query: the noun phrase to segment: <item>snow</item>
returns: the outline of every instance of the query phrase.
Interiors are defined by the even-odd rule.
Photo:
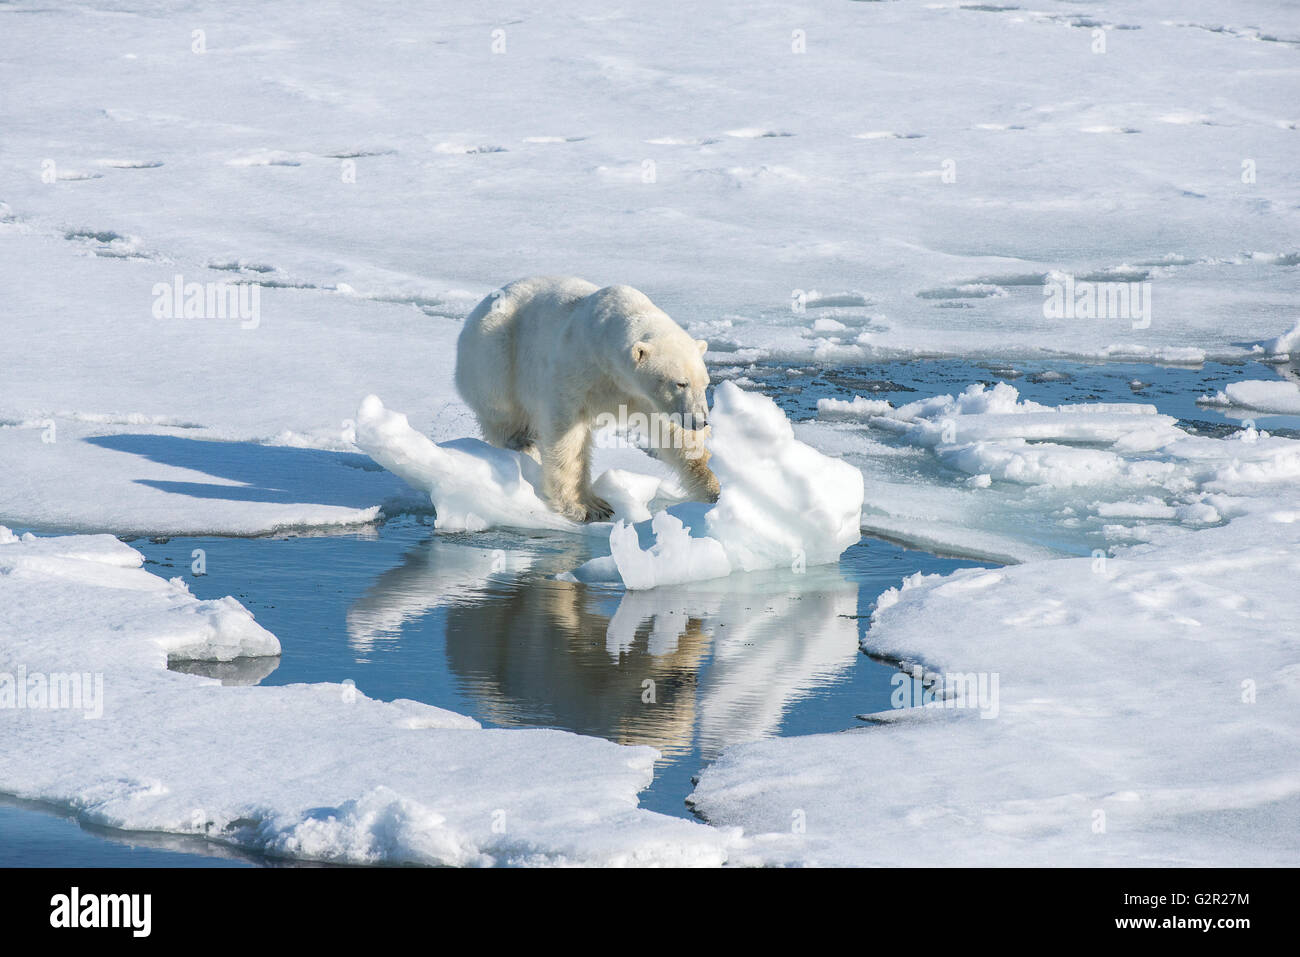
[[[140,554],[109,536],[19,537],[0,527],[0,705],[16,676],[94,675],[103,691],[100,715],[69,707],[0,707],[6,746],[0,754],[0,791],[69,808],[83,821],[109,827],[192,835],[275,856],[342,863],[503,864],[721,864],[736,834],[638,809],[635,794],[649,783],[656,751],[550,730],[486,730],[465,716],[414,701],[374,701],[350,683],[224,688],[218,681],[166,670],[168,659],[227,660],[280,654],[280,643],[234,600],[198,601],[179,579],[167,582],[142,569]]]
[[[766,0],[679,29],[689,3],[615,13],[593,0],[567,0],[562,14],[533,12],[508,23],[491,11],[395,10],[372,0],[304,16],[301,5],[200,4],[182,25],[157,1],[14,14],[6,25],[0,155],[12,230],[101,259],[108,244],[64,240],[78,229],[137,239],[129,262],[160,278],[209,279],[208,266],[247,263],[281,285],[279,301],[311,301],[321,313],[342,313],[346,302],[403,302],[438,326],[508,279],[571,269],[638,287],[717,348],[771,356],[944,354],[1205,357],[1245,354],[1294,327],[1295,197],[1292,43],[1300,28],[1285,0],[1249,0],[1227,12],[1208,0],[1094,4],[1094,27],[1057,13],[953,4],[842,4],[806,9]],[[1152,325],[1134,330],[1126,320],[1046,320],[1041,312],[1043,276],[1052,273],[1152,282]],[[57,296],[62,277],[91,270],[86,262],[39,273],[14,262],[12,274],[40,277],[22,297]],[[33,373],[65,367],[76,344],[51,338]],[[821,290],[812,302],[862,301],[791,310],[795,291]],[[110,309],[112,330],[123,327],[140,289]],[[934,66],[960,53],[960,80]],[[351,336],[336,315],[327,336]],[[794,51],[792,31],[804,31],[806,53]],[[557,215],[520,216],[525,205]],[[342,353],[364,362],[372,347]]]
[[[393,511],[419,506],[403,484],[354,453],[341,455],[324,450],[217,440],[193,429],[86,423],[60,417],[29,420],[0,428],[0,455],[6,463],[6,480],[0,487],[0,515],[13,524],[53,529],[102,531],[131,536],[193,534],[253,535],[288,529],[342,527],[374,523],[385,505]],[[42,441],[50,433],[55,441]]]
[[[568,0],[563,17],[532,14],[504,27],[489,11],[447,17],[437,6],[400,15],[373,1],[303,17],[299,6],[199,5],[182,28],[164,4],[107,2],[55,11],[19,3],[7,19],[0,79],[10,94],[0,106],[0,269],[6,282],[6,369],[0,380],[0,455],[22,467],[14,483],[0,483],[0,519],[18,525],[157,534],[261,531],[371,521],[401,489],[396,483],[320,498],[235,503],[142,483],[223,484],[219,449],[208,447],[203,479],[179,479],[151,461],[106,455],[84,440],[123,433],[342,451],[358,398],[376,392],[437,442],[471,433],[473,421],[450,385],[459,319],[488,291],[519,275],[574,271],[640,287],[711,347],[711,362],[784,357],[834,362],[923,354],[1079,356],[1196,362],[1208,357],[1284,353],[1295,344],[1296,121],[1277,106],[1293,77],[1289,39],[1300,31],[1288,3],[1251,1],[1226,23],[1216,4],[1162,0],[1093,11],[1108,46],[1095,54],[1093,32],[1053,13],[905,4],[843,4],[797,11],[768,1],[679,30],[672,9],[609,12],[591,0]],[[1152,322],[1145,330],[1111,319],[1048,321],[1040,308],[1048,274],[1152,283]],[[260,322],[154,319],[151,289],[179,274],[189,283],[258,282]],[[49,420],[69,446],[55,455],[25,455]],[[961,50],[962,83],[933,71],[949,50]],[[1034,93],[1011,95],[1002,79],[1010,62]],[[564,216],[518,216],[524,206],[564,211]],[[804,30],[807,53],[792,52],[791,30]],[[504,53],[492,53],[494,29],[505,30]],[[336,58],[357,68],[341,84]],[[955,181],[937,176],[953,160]],[[1243,182],[1244,159],[1259,173]]]
[[[4,370],[0,377],[0,455],[6,474],[0,485],[0,520],[11,525],[143,535],[218,533],[255,534],[288,528],[372,522],[386,504],[409,509],[414,498],[401,482],[372,465],[345,437],[365,386],[393,381],[387,392],[422,410],[424,423],[457,421],[449,372],[431,384],[419,349],[395,349],[396,343],[428,336],[428,317],[412,307],[331,297],[328,324],[322,322],[321,292],[263,288],[261,325],[243,330],[235,320],[155,320],[150,313],[152,283],[160,279],[157,263],[76,255],[65,242],[0,226],[0,269],[14,268],[6,310]],[[69,304],[65,287],[76,288],[76,301]],[[204,277],[232,277],[214,269]],[[29,277],[60,277],[56,284]]]
[[[1293,585],[1300,570],[1300,527],[1295,489],[1272,486],[1287,506],[1260,504],[1252,514],[1164,546],[1127,548],[1114,557],[1035,562],[994,571],[964,570],[949,576],[915,576],[879,597],[863,649],[900,660],[951,690],[976,676],[998,692],[988,709],[933,706],[872,716],[870,725],[837,734],[773,739],[737,746],[703,772],[692,805],[713,824],[743,826],[750,841],[739,861],[828,865],[1188,866],[1230,861],[1236,866],[1293,864],[1296,852],[1288,839],[1300,808],[1300,632],[1288,625],[1300,612]]]
[[[382,466],[405,479],[412,487],[427,490],[436,512],[436,526],[442,529],[479,531],[493,527],[534,528],[576,530],[579,526],[550,509],[540,496],[540,466],[527,455],[494,447],[480,440],[468,439],[438,445],[411,428],[406,415],[386,410],[378,396],[365,397],[357,413],[356,439],[360,447]]]
[[[1231,383],[1212,396],[1207,395],[1198,400],[1200,404],[1274,414],[1300,414],[1300,385],[1289,381],[1270,381],[1247,380]]]
[[[1285,357],[1293,352],[1300,351],[1300,320],[1290,330],[1267,343],[1265,349],[1269,354],[1278,357]]]

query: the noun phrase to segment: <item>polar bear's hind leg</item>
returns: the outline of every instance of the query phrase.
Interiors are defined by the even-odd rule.
[[[541,457],[537,447],[535,433],[530,423],[521,420],[519,416],[495,414],[496,410],[488,410],[477,414],[481,430],[486,441],[493,446],[523,453],[541,463]]]
[[[540,464],[541,456],[536,442],[536,438],[530,429],[524,428],[515,431],[507,441],[505,447],[529,456]]]

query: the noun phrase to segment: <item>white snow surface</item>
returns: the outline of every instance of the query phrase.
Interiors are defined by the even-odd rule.
[[[813,7],[766,0],[702,16],[684,0],[612,12],[596,0],[505,13],[442,2],[402,10],[375,0],[322,10],[300,4],[196,3],[181,17],[160,0],[98,2],[51,8],[23,0],[11,6],[3,36],[0,165],[12,247],[47,242],[75,255],[140,266],[152,279],[124,300],[80,304],[107,313],[106,338],[148,324],[152,281],[248,278],[278,284],[253,341],[298,301],[331,315],[358,304],[397,303],[432,332],[466,313],[477,297],[517,276],[572,271],[640,287],[721,354],[853,357],[925,353],[1046,354],[1178,359],[1245,354],[1295,327],[1297,71],[1300,14],[1289,0],[1150,0],[1047,8],[951,3],[839,3]],[[1153,283],[1151,325],[1135,330],[1127,319],[1045,320],[1042,281],[1050,273]],[[29,277],[17,314],[45,299],[41,322],[60,321],[67,277],[92,271],[85,262],[34,272],[16,251],[11,274]],[[50,336],[31,373],[64,368],[79,344]],[[349,337],[340,317],[287,352],[312,353],[321,338]],[[363,368],[379,346],[343,353]]]
[[[1300,415],[1300,385],[1290,381],[1247,380],[1228,384],[1223,390],[1216,392],[1213,396],[1207,395],[1198,400],[1201,404],[1272,414]]]
[[[1300,802],[1300,605],[1294,586],[1300,565],[1300,499],[1291,487],[1280,504],[1165,546],[1134,546],[1113,558],[1043,561],[994,570],[963,570],[949,576],[915,576],[880,596],[862,647],[938,676],[998,676],[997,707],[988,712],[937,705],[873,716],[871,725],[835,734],[773,739],[736,746],[705,770],[691,800],[697,811],[716,824],[743,826],[750,839],[743,861],[835,865],[1295,865],[1294,829]],[[965,678],[940,678],[950,691]]]
[[[140,554],[109,536],[19,537],[0,526],[0,704],[17,680],[71,673],[102,678],[102,714],[90,720],[84,708],[0,708],[5,745],[0,751],[0,791],[73,809],[80,820],[103,826],[195,836],[268,855],[341,863],[671,865],[721,864],[737,834],[638,809],[636,795],[651,779],[656,751],[553,730],[489,730],[454,712],[408,700],[377,702],[349,683],[225,688],[216,680],[167,671],[167,659],[224,660],[279,654],[281,644],[233,599],[198,601],[179,579],[168,582],[142,569]]]

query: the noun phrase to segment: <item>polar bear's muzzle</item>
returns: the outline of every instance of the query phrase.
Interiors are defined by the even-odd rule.
[[[680,396],[677,403],[677,416],[682,428],[689,431],[696,431],[708,427],[708,408],[706,395],[702,389],[691,389]]]
[[[700,412],[695,411],[687,412],[682,415],[682,427],[691,431],[697,431],[708,427],[708,419],[707,408],[704,411]]]

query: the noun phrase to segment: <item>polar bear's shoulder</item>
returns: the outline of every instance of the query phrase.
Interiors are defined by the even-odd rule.
[[[649,298],[643,293],[632,286],[624,285],[612,285],[595,290],[592,294],[593,300],[605,307],[630,314],[655,308]]]
[[[614,285],[601,288],[591,293],[586,301],[590,306],[590,317],[600,324],[624,326],[642,335],[654,335],[678,326],[652,302],[646,294],[633,287],[625,285]]]

